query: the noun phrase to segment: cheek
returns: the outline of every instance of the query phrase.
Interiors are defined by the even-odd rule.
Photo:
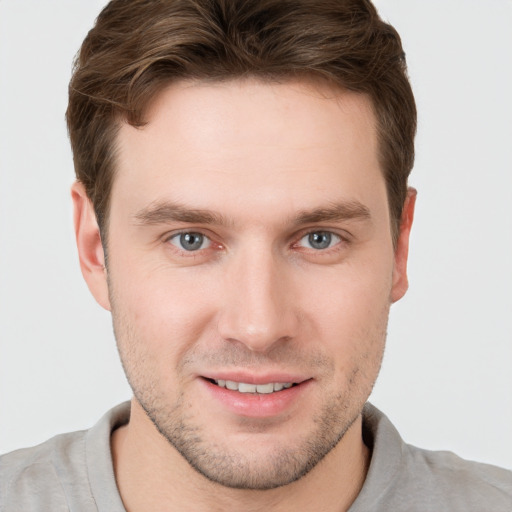
[[[355,264],[347,264],[336,268],[324,269],[306,274],[307,278],[301,285],[303,296],[306,300],[304,312],[313,312],[312,316],[322,320],[323,325],[330,326],[335,330],[340,325],[359,327],[363,329],[372,324],[382,322],[382,311],[388,309],[390,305],[390,292],[392,284],[392,263],[390,258],[390,262],[373,261],[362,261]],[[343,329],[337,329],[339,333],[343,333]]]
[[[134,262],[121,268],[112,269],[109,285],[116,336],[120,350],[131,360],[142,360],[165,372],[177,368],[187,352],[198,340],[205,336],[205,332],[211,323],[213,309],[204,286],[199,278],[192,273],[160,268],[143,269],[145,267]]]
[[[391,286],[391,271],[388,266],[374,265],[362,265],[332,272],[328,279],[322,279],[324,285],[321,289],[308,286],[316,292],[311,293],[303,306],[304,315],[309,321],[313,336],[317,336],[335,360],[336,367],[348,378],[355,368],[365,367],[372,374],[378,371],[384,346],[390,304],[389,297]]]

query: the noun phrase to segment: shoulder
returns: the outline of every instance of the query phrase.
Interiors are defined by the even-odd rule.
[[[70,469],[72,473],[81,473],[84,468],[84,440],[85,432],[76,432],[57,436],[35,447],[21,449],[4,455],[0,457],[0,511],[7,512],[18,510],[29,511],[50,510],[58,512],[68,510],[65,495],[62,491],[62,478],[68,478]]]
[[[489,507],[494,511],[512,512],[512,472],[492,465],[480,463],[463,459],[451,452],[445,451],[433,451],[421,449],[410,445],[405,445],[402,460],[402,466],[399,474],[405,488],[414,489],[417,495],[426,497],[427,492],[433,502],[450,504],[452,510],[485,510]]]
[[[59,435],[35,447],[18,450],[0,457],[0,512],[61,512],[75,510],[82,512],[96,512],[101,509],[111,512],[120,512],[125,511],[116,486],[110,447],[110,437],[113,430],[129,421],[130,411],[130,403],[126,402],[108,411],[91,429]]]
[[[425,450],[405,443],[387,417],[368,403],[363,413],[363,420],[365,441],[372,449],[372,457],[366,481],[352,511],[367,510],[387,510],[415,512],[436,512],[440,510],[449,510],[453,512],[481,512],[485,510],[496,512],[512,512],[512,472],[495,466],[465,460],[450,452]]]

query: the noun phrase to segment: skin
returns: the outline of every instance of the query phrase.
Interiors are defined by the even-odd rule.
[[[117,172],[113,187],[109,225],[107,270],[94,212],[81,184],[73,185],[76,233],[82,272],[98,304],[111,311],[120,355],[134,393],[130,423],[113,434],[112,445],[117,483],[128,512],[147,510],[347,510],[363,485],[370,457],[361,435],[361,410],[373,387],[382,359],[390,304],[402,297],[407,289],[406,261],[416,193],[409,190],[397,244],[393,247],[386,189],[377,156],[376,122],[367,97],[307,81],[273,84],[249,80],[216,84],[178,82],[160,93],[148,110],[146,127],[138,129],[123,123],[119,132]],[[227,374],[244,383],[252,379],[300,382],[287,405],[263,414],[252,406],[230,408],[218,398],[216,387],[204,379]],[[183,232],[203,235],[199,249],[187,252],[180,243]],[[311,234],[331,239],[326,248],[311,244]]]

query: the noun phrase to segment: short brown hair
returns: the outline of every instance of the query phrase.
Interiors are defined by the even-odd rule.
[[[112,0],[101,12],[79,51],[69,89],[69,105],[66,113],[77,179],[83,183],[95,209],[101,232],[105,232],[111,190],[115,172],[115,142],[120,119],[136,126],[143,126],[145,109],[152,98],[172,81],[182,79],[219,80],[252,77],[268,80],[308,77],[320,77],[344,89],[366,94],[371,100],[377,120],[380,160],[386,183],[394,240],[397,236],[403,206],[407,191],[407,180],[414,162],[414,138],[416,130],[416,108],[406,69],[405,57],[399,35],[393,27],[383,22],[370,0]]]

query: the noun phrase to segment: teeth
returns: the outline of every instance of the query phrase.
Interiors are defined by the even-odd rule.
[[[257,388],[257,386],[252,384],[240,383],[238,385],[238,391],[242,393],[255,393]]]
[[[241,383],[233,381],[219,379],[214,381],[218,386],[243,393],[253,393],[268,394],[290,388],[293,386],[293,383],[277,383],[257,384],[259,385],[245,383]]]
[[[274,384],[272,383],[268,383],[270,384],[266,384],[258,385],[256,387],[256,391],[259,393],[266,394],[273,393],[274,391]]]

